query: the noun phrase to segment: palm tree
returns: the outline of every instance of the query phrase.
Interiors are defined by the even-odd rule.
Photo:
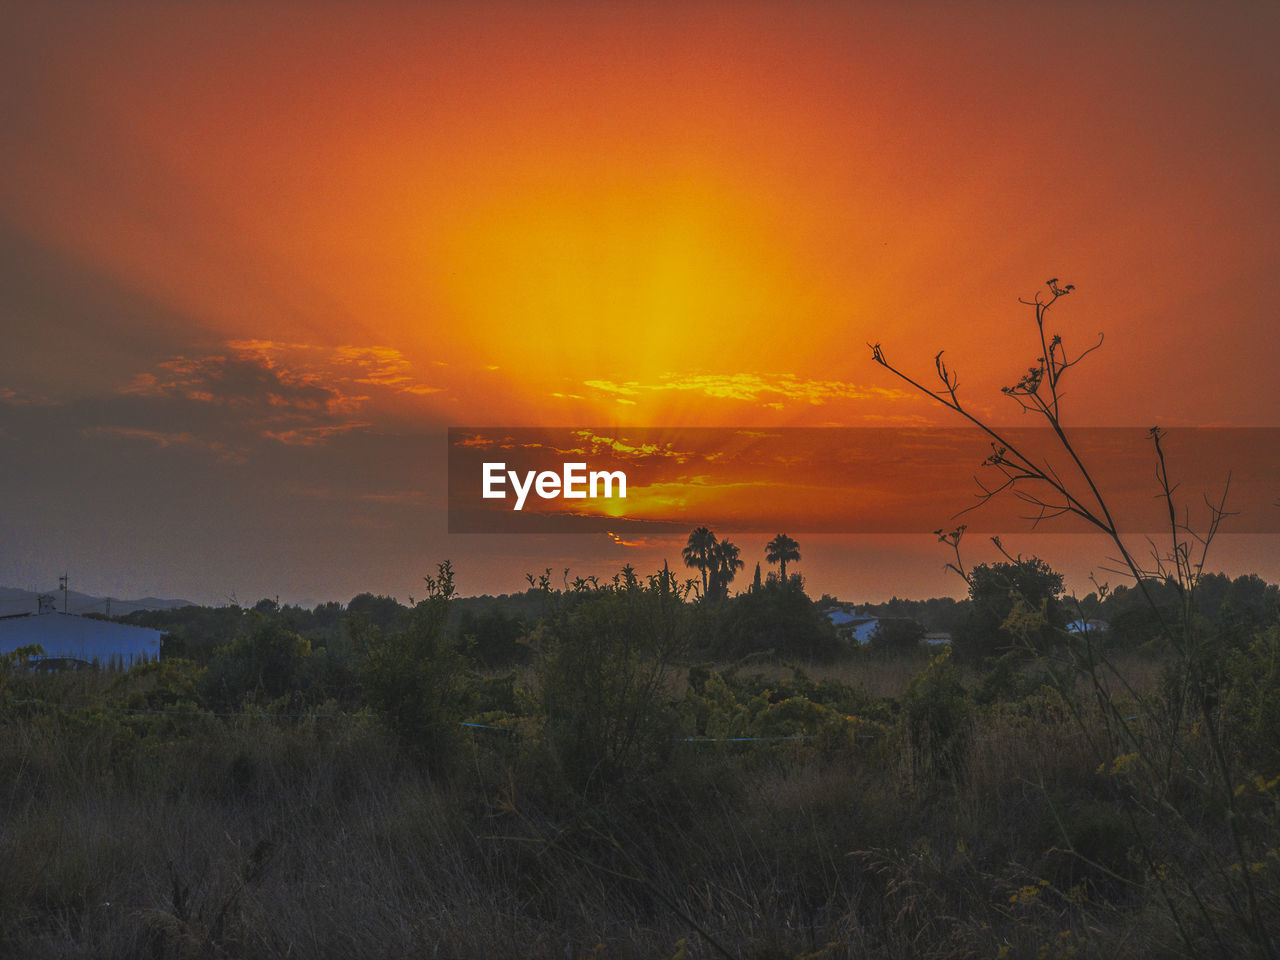
[[[798,542],[786,535],[781,533],[766,544],[766,561],[770,563],[778,563],[780,567],[780,579],[784,584],[786,581],[786,565],[788,561],[797,561],[802,558],[798,550]]]
[[[706,597],[708,592],[708,574],[712,567],[712,553],[717,544],[716,536],[706,527],[698,527],[690,533],[686,546],[682,549],[682,556],[687,567],[696,568],[701,571],[703,583],[703,596]]]
[[[730,541],[724,540],[716,544],[712,551],[711,560],[711,567],[713,572],[712,583],[712,594],[718,597],[727,596],[728,588],[735,576],[737,570],[743,568],[745,562],[740,559],[740,549]]]

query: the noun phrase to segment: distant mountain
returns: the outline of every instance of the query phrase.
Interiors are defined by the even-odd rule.
[[[73,614],[105,614],[109,612],[112,617],[121,616],[140,610],[164,610],[193,605],[191,601],[180,599],[164,599],[152,597],[130,600],[95,596],[72,590],[67,593],[66,612]],[[0,616],[37,612],[41,592],[0,586]],[[44,593],[55,597],[55,608],[60,612],[63,608],[63,596],[61,591],[51,590]]]

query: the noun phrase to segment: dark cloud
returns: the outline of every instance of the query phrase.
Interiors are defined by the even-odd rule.
[[[197,358],[175,357],[158,363],[154,372],[136,374],[130,383],[119,390],[122,394],[145,398],[179,398],[249,412],[270,423],[296,418],[307,419],[318,416],[343,416],[360,408],[368,396],[351,395],[320,381],[316,374],[292,372],[268,363],[257,357],[211,355]]]

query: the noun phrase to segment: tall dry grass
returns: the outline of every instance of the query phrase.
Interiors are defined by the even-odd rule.
[[[328,706],[295,719],[253,710],[218,718],[193,708],[142,714],[110,707],[109,676],[42,678],[44,696],[15,697],[3,708],[0,767],[0,955],[31,958],[362,957],[648,957],[861,958],[1172,956],[1181,950],[1150,877],[1135,859],[1111,778],[1100,772],[1085,733],[1061,701],[1042,693],[973,710],[961,764],[947,774],[920,763],[904,725],[892,721],[873,739],[678,744],[666,769],[591,800],[564,791],[535,745],[486,730],[467,734],[462,772],[447,782],[433,778],[369,717]],[[869,662],[807,669],[811,678],[861,685],[901,701],[922,663]],[[1145,686],[1158,678],[1152,666],[1137,660],[1126,669]]]

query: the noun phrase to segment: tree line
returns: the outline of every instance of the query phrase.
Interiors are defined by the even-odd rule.
[[[740,557],[740,548],[729,539],[719,540],[707,526],[699,526],[692,531],[682,551],[682,558],[686,566],[697,570],[701,573],[702,596],[711,599],[727,598],[729,587],[744,564]],[[788,535],[779,533],[765,545],[766,562],[779,565],[778,580],[787,581],[786,563],[800,560],[799,543]],[[753,588],[761,587],[760,567],[757,562]]]

